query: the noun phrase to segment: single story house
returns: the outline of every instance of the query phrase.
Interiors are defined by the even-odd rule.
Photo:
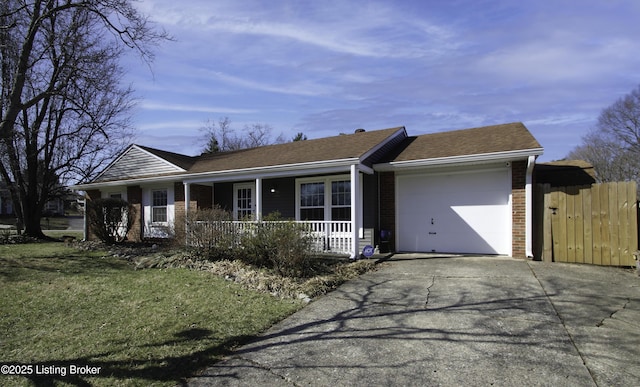
[[[244,220],[250,217],[258,221],[265,215],[277,211],[285,218],[308,223],[315,232],[326,237],[323,249],[357,256],[365,245],[379,246],[390,251],[494,254],[521,257],[531,256],[532,220],[532,173],[536,158],[543,153],[543,148],[522,123],[504,124],[409,137],[404,127],[370,131],[359,129],[352,134],[273,145],[228,152],[188,156],[132,144],[92,181],[72,187],[86,192],[88,199],[103,197],[121,197],[136,206],[138,217],[128,239],[163,238],[177,215],[193,208],[207,208],[218,205],[232,212],[235,219]]]

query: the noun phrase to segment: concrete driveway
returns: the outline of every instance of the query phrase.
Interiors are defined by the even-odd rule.
[[[227,385],[248,386],[365,386],[380,385],[395,386],[456,385],[634,386],[640,384],[640,279],[633,270],[592,266],[535,262],[504,257],[442,257],[433,255],[403,254],[394,256],[376,271],[345,284],[330,294],[314,301],[300,311],[273,327],[253,343],[239,348],[230,358],[207,369],[201,376],[190,380],[189,386]]]

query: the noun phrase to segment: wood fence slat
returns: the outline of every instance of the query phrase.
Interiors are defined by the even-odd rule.
[[[631,254],[635,253],[639,248],[638,243],[638,211],[637,190],[637,186],[635,182],[631,182],[628,186],[628,198],[630,203],[629,210],[629,222],[630,226],[629,235],[629,242],[630,250]],[[635,261],[632,255],[629,259],[629,266],[635,265]]]
[[[575,187],[564,187],[563,192],[566,205],[566,262],[575,263],[576,261],[576,232],[575,209],[575,201],[576,191]]]
[[[631,255],[628,242],[629,240],[628,236],[629,224],[629,200],[628,195],[627,182],[618,183],[618,200],[617,198],[618,206],[618,230],[617,234],[619,247],[619,260],[618,264],[622,266],[629,266],[625,263],[629,260],[627,257]]]
[[[567,208],[565,188],[563,186],[560,190],[556,191],[558,206],[556,211],[557,225],[554,229],[553,237],[554,239],[554,258],[560,262],[568,262],[567,226]]]
[[[543,187],[544,196],[543,213],[543,260],[546,262],[552,262],[553,258],[552,226],[552,220],[551,197],[551,189],[550,184],[545,184]]]
[[[592,212],[591,207],[591,186],[586,186],[581,189],[582,196],[583,212],[583,247],[584,249],[583,254],[584,258],[583,262],[589,264],[593,264],[593,244],[592,225],[591,216]]]
[[[609,202],[609,190],[607,184],[597,184],[598,189],[600,192],[600,212],[601,234],[601,242],[602,260],[601,264],[608,266],[611,264],[611,255],[610,232]]]
[[[591,203],[592,212],[591,212],[593,247],[592,246],[593,264],[600,265],[602,264],[602,229],[601,225],[600,198],[600,190],[597,185],[593,185],[591,191],[592,198]]]
[[[561,216],[559,212],[559,199],[560,195],[558,189],[553,189],[550,193],[551,222],[551,232],[552,252],[553,260],[558,261],[561,256],[560,247],[561,245],[559,236],[557,235],[560,229],[560,220]]]
[[[620,254],[618,234],[619,226],[619,217],[618,194],[618,184],[615,183],[607,184],[609,192],[609,209],[608,213],[609,217],[609,228],[611,259],[608,265],[618,266],[620,262]]]
[[[574,198],[574,216],[575,238],[574,236],[575,244],[575,261],[581,263],[585,262],[584,246],[584,242],[583,201],[583,190],[579,187],[575,187],[576,194]]]

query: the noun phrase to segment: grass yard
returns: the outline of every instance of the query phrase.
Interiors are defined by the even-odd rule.
[[[129,263],[116,258],[102,258],[102,253],[80,251],[57,242],[19,245],[0,245],[0,364],[17,363],[33,366],[32,373],[53,366],[69,370],[72,365],[100,367],[99,376],[60,375],[0,376],[0,385],[65,385],[136,386],[161,385],[171,386],[217,360],[230,349],[254,336],[301,307],[298,301],[280,300],[267,295],[243,289],[238,285],[206,272],[183,269],[152,269],[135,271]]]

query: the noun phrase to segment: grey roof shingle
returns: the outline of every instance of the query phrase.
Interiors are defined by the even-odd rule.
[[[361,158],[377,146],[399,131],[404,130],[404,126],[387,129],[336,136],[310,140],[299,141],[221,153],[200,156],[195,163],[189,170],[190,173],[209,172],[266,167],[273,166],[307,163],[355,158]]]
[[[392,162],[433,159],[461,156],[475,155],[524,150],[542,149],[542,147],[521,122],[497,125],[427,134],[409,137],[392,153],[383,161]]]

